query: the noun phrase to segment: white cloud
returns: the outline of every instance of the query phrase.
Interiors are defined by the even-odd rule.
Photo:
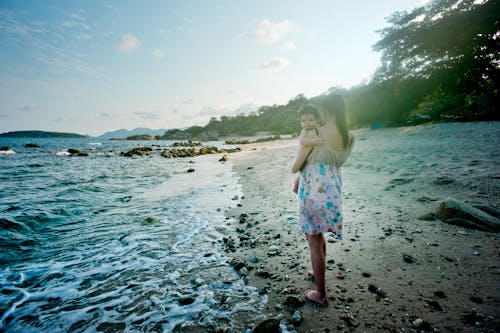
[[[126,34],[128,35],[123,35],[120,41],[116,46],[119,51],[124,53],[131,54],[135,52],[141,45],[141,41],[136,37],[132,35]]]
[[[164,53],[161,49],[157,48],[153,50],[151,54],[153,55],[151,56],[158,58],[162,58],[164,57]]]
[[[284,34],[290,31],[294,28],[294,24],[290,20],[276,21],[271,21],[266,19],[260,22],[257,27],[253,32],[249,34],[257,43],[270,44],[278,42]]]
[[[289,49],[290,50],[295,50],[297,47],[295,43],[293,42],[288,42],[284,44],[285,48]]]
[[[145,120],[155,120],[160,119],[160,117],[156,112],[142,111],[136,111],[132,113],[134,114],[133,115]]]
[[[261,64],[260,64],[256,67],[260,69],[265,69],[280,70],[285,68],[289,65],[289,61],[287,59],[283,58],[274,58],[269,61],[269,62]]]

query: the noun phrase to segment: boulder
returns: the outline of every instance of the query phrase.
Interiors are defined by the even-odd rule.
[[[25,145],[25,148],[40,148],[41,146],[39,144],[29,143]]]
[[[500,232],[500,220],[497,218],[477,208],[471,206],[465,203],[452,198],[448,198],[441,202],[436,211],[436,216],[440,219],[447,223],[458,224],[464,227],[487,231],[496,232]],[[466,223],[462,221],[468,221]]]
[[[71,148],[67,150],[69,154],[70,153],[72,155],[80,153],[80,150],[79,149]]]

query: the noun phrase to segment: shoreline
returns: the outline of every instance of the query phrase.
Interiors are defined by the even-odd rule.
[[[294,177],[290,170],[298,145],[298,138],[249,145],[240,152],[229,155],[234,171],[240,178],[243,195],[239,206],[227,212],[227,216],[233,218],[235,232],[229,242],[234,244],[235,252],[230,252],[241,275],[247,276],[248,283],[268,295],[268,304],[264,311],[267,318],[277,318],[290,329],[299,332],[368,332],[373,331],[406,332],[492,332],[499,327],[500,289],[496,282],[500,273],[498,262],[500,245],[498,234],[466,229],[436,220],[427,222],[419,217],[434,211],[438,204],[447,197],[454,197],[472,204],[479,203],[498,207],[498,178],[494,171],[496,146],[494,142],[488,147],[494,155],[467,155],[468,145],[453,138],[446,142],[447,149],[457,149],[465,166],[457,167],[456,155],[440,158],[439,151],[430,154],[425,151],[383,147],[387,140],[398,141],[402,148],[410,148],[414,139],[423,140],[420,144],[442,145],[440,140],[428,141],[419,138],[430,133],[439,137],[444,126],[422,127],[352,131],[358,140],[352,155],[343,168],[345,229],[344,240],[327,244],[326,284],[331,305],[323,308],[305,301],[304,291],[316,287],[307,274],[309,268],[309,251],[304,235],[300,233],[297,218],[297,201],[292,189]],[[453,179],[446,171],[453,175],[459,169],[465,177]],[[371,154],[382,154],[379,161],[371,159]],[[497,134],[494,123],[492,131]]]

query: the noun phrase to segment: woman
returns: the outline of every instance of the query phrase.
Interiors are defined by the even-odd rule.
[[[301,167],[299,193],[299,217],[301,229],[306,235],[309,245],[311,257],[312,271],[318,290],[308,290],[305,294],[306,298],[321,305],[328,305],[325,283],[325,268],[326,242],[323,233],[328,232],[334,232],[338,239],[342,239],[343,220],[342,209],[342,184],[340,168],[350,154],[355,139],[350,135],[348,127],[344,99],[339,95],[330,95],[325,98],[322,107],[322,118],[324,125],[317,131],[324,144],[309,148],[307,159]]]

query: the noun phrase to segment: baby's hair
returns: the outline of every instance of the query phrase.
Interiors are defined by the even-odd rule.
[[[319,123],[321,120],[320,113],[316,106],[312,104],[306,104],[299,109],[298,114],[299,118],[306,114],[311,114]]]

